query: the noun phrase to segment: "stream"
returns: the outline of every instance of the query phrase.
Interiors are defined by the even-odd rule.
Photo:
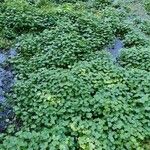
[[[9,64],[4,67],[3,63],[4,64],[9,58],[12,58],[16,56],[17,54],[16,49],[15,49],[11,48],[13,49],[8,50],[10,51],[4,52],[0,49],[0,133],[5,131],[5,128],[6,130],[8,123],[9,125],[9,120],[11,120],[14,116],[13,110],[11,106],[9,106],[9,103],[8,105],[5,97],[5,94],[10,92],[12,85],[13,87],[14,81],[14,77],[13,73],[12,68]]]

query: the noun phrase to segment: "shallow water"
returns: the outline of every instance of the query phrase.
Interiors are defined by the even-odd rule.
[[[6,61],[7,57],[5,54],[1,53],[0,54],[0,64],[4,63]]]
[[[123,42],[118,38],[117,38],[112,46],[107,49],[111,54],[114,60],[117,61],[115,60],[119,57],[121,50],[124,46]]]
[[[11,65],[10,67],[8,63],[8,66],[4,68],[3,66],[3,62],[4,63],[10,58],[12,58],[16,56],[17,54],[16,49],[11,49],[8,51],[4,53],[1,49],[0,52],[0,132],[3,132],[6,128],[8,124],[9,123],[5,120],[11,119],[14,115],[13,110],[7,103],[5,96],[6,93],[10,92],[12,85],[13,87],[14,81],[14,76],[12,72]]]

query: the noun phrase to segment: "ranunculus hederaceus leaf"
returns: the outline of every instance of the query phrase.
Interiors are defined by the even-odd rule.
[[[150,89],[149,56],[148,35],[142,27],[142,21],[137,27],[135,21],[125,24],[129,11],[126,7],[120,10],[108,0],[80,1],[60,1],[56,3],[48,1],[32,1],[7,1],[0,4],[4,6],[1,10],[2,15],[0,22],[0,28],[3,28],[3,35],[6,39],[10,35],[16,43],[18,50],[18,55],[10,61],[16,74],[16,82],[13,87],[12,92],[8,94],[8,99],[12,104],[16,115],[14,120],[20,122],[19,127],[14,123],[9,126],[6,132],[0,135],[0,150],[26,149],[75,150],[79,149],[84,150],[98,150],[102,149],[106,150],[143,149],[148,146],[150,135],[149,119],[150,103]],[[116,37],[125,42],[125,47],[122,51],[119,59],[114,63],[111,55],[105,49],[111,46]]]

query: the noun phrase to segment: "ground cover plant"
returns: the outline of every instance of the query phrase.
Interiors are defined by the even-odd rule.
[[[131,3],[135,4],[135,1],[127,1],[128,2],[105,0],[36,0],[5,0],[0,3],[0,48],[6,51],[12,47],[16,47],[18,55],[4,64],[4,67],[8,63],[13,66],[15,74],[15,83],[11,91],[7,95],[7,100],[13,107],[15,115],[4,132],[0,134],[0,149],[17,150],[35,150],[39,149],[48,150],[132,150],[149,150],[150,144],[150,73],[149,67],[150,49],[150,39],[149,35],[150,24],[147,13],[144,18],[140,17],[138,12],[132,10]],[[107,49],[112,46],[116,39],[120,39],[124,43],[124,47],[119,54],[115,61]],[[143,1],[137,1],[144,10],[147,4]]]

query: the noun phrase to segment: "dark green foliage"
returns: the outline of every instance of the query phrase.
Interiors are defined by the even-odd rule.
[[[145,34],[150,35],[150,21],[148,20],[147,20],[143,22],[142,23],[140,26],[140,28]]]
[[[9,61],[13,66],[16,76],[16,82],[11,92],[7,96],[9,101],[13,106],[16,115],[14,119],[20,123],[20,128],[16,123],[10,124],[5,133],[0,134],[0,150],[6,150],[46,149],[55,150],[133,150],[148,150],[148,145],[150,138],[150,82],[149,47],[145,48],[149,43],[149,20],[128,19],[128,13],[126,9],[117,9],[122,5],[113,6],[112,1],[106,0],[80,1],[58,1],[40,0],[36,1],[26,0],[7,0],[0,5],[4,7],[0,8],[1,13],[0,22],[1,36],[2,40],[12,40],[18,51],[18,56]],[[119,38],[124,41],[125,47],[132,47],[123,50],[117,65],[113,62],[110,54],[104,50],[108,48],[113,43],[114,39]],[[7,47],[2,43],[3,47]]]
[[[140,46],[142,46],[149,45],[150,39],[149,41],[149,37],[148,39],[147,36],[140,31],[136,29],[131,30],[133,31],[127,32],[129,33],[125,35],[125,37],[124,42],[127,47]]]
[[[142,48],[136,49],[138,48],[125,49],[122,53],[122,54],[120,58],[120,63],[123,67],[130,68],[137,68],[143,70],[145,70],[149,72],[150,70],[150,61],[149,63],[150,57],[150,47],[146,48]]]
[[[145,8],[148,12],[149,14],[150,12],[150,0],[145,0],[145,4],[144,2]]]
[[[14,88],[14,94],[9,98],[15,102],[15,110],[17,115],[23,122],[22,131],[16,133],[15,136],[16,145],[12,142],[13,138],[6,138],[2,147],[14,146],[20,146],[19,148],[34,148],[31,144],[34,135],[38,140],[33,142],[38,149],[42,145],[41,140],[44,141],[46,148],[50,147],[54,149],[65,147],[68,149],[97,149],[101,148],[108,149],[136,149],[141,146],[140,141],[149,136],[149,106],[150,108],[149,98],[150,78],[149,73],[137,70],[124,71],[126,69],[118,68],[112,64],[109,55],[102,52],[95,55],[95,59],[91,58],[87,61],[82,61],[75,64],[70,70],[58,69],[49,69],[43,68],[39,69],[37,73],[31,73],[27,80],[22,79],[18,81]],[[67,140],[69,142],[67,145],[63,142]],[[38,138],[40,133],[46,137],[41,136]],[[28,140],[30,137],[32,140]]]
[[[55,24],[55,21],[54,16],[43,14],[36,9],[36,8],[29,5],[23,1],[19,2],[18,1],[16,2],[14,1],[8,5],[4,4],[2,6],[2,14],[0,20],[0,28],[7,30],[12,29],[15,33],[20,34],[24,32],[35,31],[40,31],[46,28],[49,28]]]
[[[74,25],[61,22],[59,26],[50,30],[46,30],[42,33],[39,35],[26,35],[22,37],[19,39],[19,43],[21,47],[21,52],[26,58],[25,53],[25,51],[27,55],[32,55],[36,54],[36,50],[38,53],[38,49],[42,50],[47,48],[51,49],[50,52],[53,49],[57,49],[60,51],[65,51],[68,53],[66,49],[76,51],[76,53],[88,53],[89,49],[93,51],[95,50],[99,50],[113,40],[114,36],[113,29],[107,22],[105,24],[104,19],[99,20],[91,16],[87,18],[84,18],[87,16],[82,16],[84,17],[79,18]],[[65,49],[63,45],[67,47]],[[30,46],[29,48],[25,46]],[[73,48],[77,49],[73,50]],[[78,50],[81,49],[83,50]]]
[[[99,51],[106,45],[107,45],[112,42],[115,34],[113,31],[113,25],[107,23],[109,22],[104,22],[104,21],[106,17],[100,18],[101,20],[95,18],[90,15],[86,19],[86,16],[81,17],[73,24],[71,24],[71,22],[66,23],[62,21],[58,22],[58,26],[56,28],[52,28],[52,30],[44,30],[42,33],[38,34],[29,34],[19,37],[17,45],[19,44],[19,48],[18,51],[20,55],[16,58],[17,62],[12,62],[19,65],[23,63],[21,59],[28,60],[23,62],[29,67],[24,68],[23,71],[24,72],[28,73],[34,71],[32,70],[37,70],[37,68],[46,67],[48,68],[53,67],[58,67],[67,69],[68,68],[80,60],[84,60],[87,55],[90,55],[92,52]]]
[[[149,21],[147,20],[142,20],[138,18],[134,17],[136,18],[132,20],[131,18],[127,19],[122,22],[121,21],[118,25],[117,23],[116,31],[116,35],[120,37],[124,42],[125,47],[129,47],[128,48],[136,46],[136,47],[141,46],[145,46],[149,45],[150,41],[148,34],[149,36]]]
[[[4,38],[0,37],[0,47],[1,49],[5,49],[9,48],[12,44],[12,41],[11,41],[6,38]]]
[[[66,4],[54,6],[56,5],[49,3],[38,4],[36,5],[31,5],[24,0],[18,1],[19,0],[15,1],[16,0],[10,1],[9,0],[4,3],[1,4],[0,13],[1,13],[0,22],[0,30],[2,37],[7,39],[10,40],[14,40],[16,37],[21,35],[21,34],[41,32],[46,29],[50,29],[61,23],[62,24],[67,21],[71,21],[71,23],[73,23],[77,22],[78,28],[82,25],[84,26],[80,28],[80,30],[84,30],[80,32],[84,32],[85,29],[86,31],[91,33],[85,33],[88,34],[88,38],[93,38],[93,43],[96,39],[98,41],[99,39],[94,38],[98,37],[101,31],[101,27],[102,25],[102,33],[106,31],[105,35],[107,39],[109,34],[109,32],[107,35],[107,28],[111,33],[113,30],[109,24],[108,26],[106,22],[103,26],[103,21],[100,17],[94,17],[94,14],[87,11],[82,12],[82,10],[85,6],[84,4],[78,5]],[[41,5],[41,9],[37,8]],[[80,16],[82,17],[78,19],[79,15]],[[109,15],[113,16],[113,13]],[[109,36],[109,38],[114,38],[110,36]],[[103,42],[102,45],[105,42],[101,41],[99,42]],[[79,10],[80,8],[81,12],[77,10]],[[83,23],[80,25],[81,21]],[[111,21],[113,21],[113,17]]]

